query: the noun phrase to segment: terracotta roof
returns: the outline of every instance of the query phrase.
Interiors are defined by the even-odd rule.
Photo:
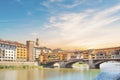
[[[0,39],[0,43],[7,44],[11,45],[20,46],[26,47],[26,45],[18,42],[16,41],[12,41],[4,40]]]

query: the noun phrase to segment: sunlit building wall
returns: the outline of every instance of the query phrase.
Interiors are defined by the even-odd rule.
[[[15,61],[16,59],[16,47],[14,43],[10,41],[6,41],[0,40],[0,61]]]
[[[28,61],[34,61],[34,41],[29,41],[25,42],[28,44],[26,44],[27,48],[28,52],[27,51],[28,55],[27,53],[28,57]]]
[[[27,61],[27,49],[26,45],[18,43],[16,44],[17,56],[17,61]]]
[[[34,47],[34,51],[33,58],[34,56],[34,61],[38,61],[39,57],[39,56],[42,52],[41,48],[39,47]]]

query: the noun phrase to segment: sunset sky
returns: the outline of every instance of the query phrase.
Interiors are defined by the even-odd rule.
[[[100,48],[111,47],[120,46],[120,0],[0,0],[0,38],[6,40],[11,40],[18,41],[24,43],[28,40],[35,40],[37,37],[40,38],[40,42],[41,46],[44,46],[52,48],[74,49],[80,49],[85,48],[89,49],[94,48]]]

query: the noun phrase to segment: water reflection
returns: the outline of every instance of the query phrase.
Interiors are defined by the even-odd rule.
[[[109,62],[105,62],[101,64],[100,65],[100,69],[101,73],[97,76],[95,80],[120,80],[120,63],[115,61],[107,61]]]
[[[120,80],[120,73],[112,72],[101,72],[96,78],[95,80]]]
[[[17,80],[17,76],[16,71],[9,71],[9,69],[6,73],[6,71],[0,71],[0,80],[6,80],[10,79],[13,80]]]
[[[71,69],[30,69],[28,70],[1,70],[0,73],[0,80],[10,80],[8,79],[13,80],[93,80],[99,72],[99,70],[95,70],[83,71]]]

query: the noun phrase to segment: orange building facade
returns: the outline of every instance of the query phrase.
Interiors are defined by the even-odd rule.
[[[39,55],[39,62],[41,63],[45,63],[57,61],[67,61],[74,58],[74,59],[78,59],[78,55],[73,54],[75,53],[61,52],[63,53],[55,53],[43,54]]]
[[[27,55],[28,57],[27,53],[27,49],[26,45],[20,43],[16,43],[16,54],[17,56],[16,61],[27,61]]]

